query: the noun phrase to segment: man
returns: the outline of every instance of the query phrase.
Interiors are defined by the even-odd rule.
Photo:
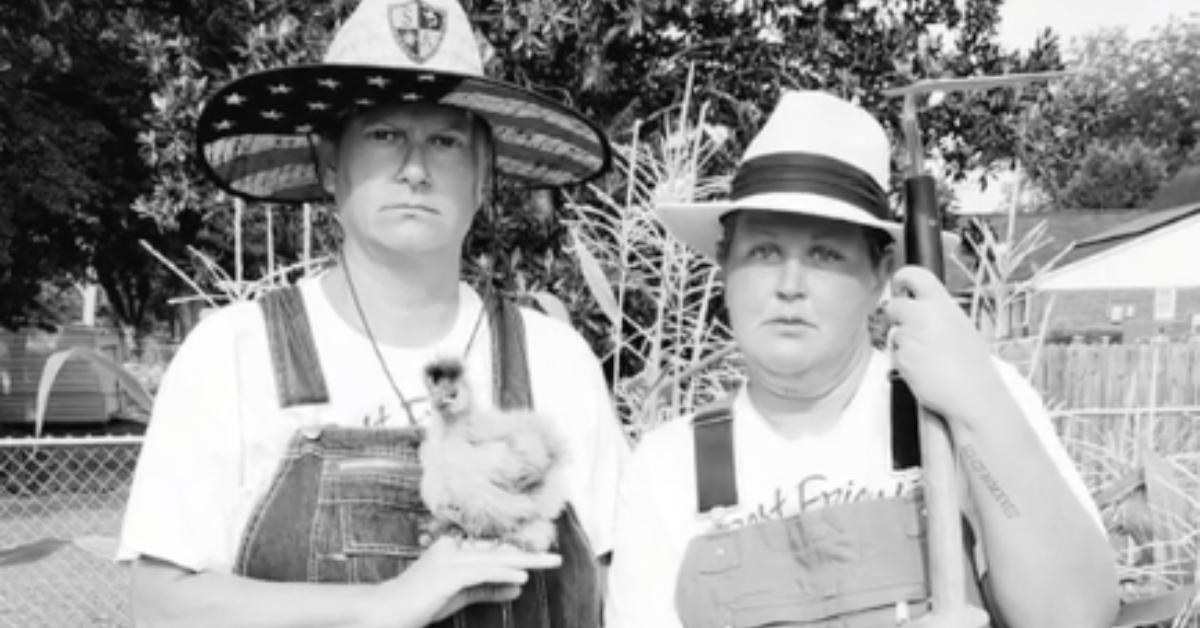
[[[205,318],[184,342],[163,380],[134,480],[117,558],[133,562],[134,608],[140,625],[223,626],[485,626],[596,626],[599,619],[597,558],[609,552],[615,485],[626,450],[598,363],[580,335],[547,317],[478,294],[460,281],[460,252],[475,213],[488,204],[494,172],[531,185],[552,186],[578,182],[599,174],[609,164],[609,144],[595,127],[570,110],[517,87],[485,79],[467,17],[455,0],[364,0],[335,35],[323,64],[269,70],[238,79],[211,97],[198,121],[198,142],[205,171],[228,191],[251,199],[298,202],[334,198],[343,238],[337,264],[319,276],[257,302],[232,305]],[[529,405],[558,422],[569,447],[569,506],[556,523],[558,538],[553,554],[431,538],[417,488],[421,471],[416,452],[429,408],[421,370],[433,359],[448,355],[460,358],[480,394],[493,393],[498,405]]]
[[[968,319],[932,273],[916,267],[895,268],[901,224],[890,218],[884,187],[889,179],[889,143],[883,128],[864,109],[822,92],[787,92],[741,160],[728,201],[658,207],[672,234],[721,264],[730,326],[746,366],[746,382],[731,399],[686,420],[676,420],[643,437],[621,483],[607,617],[610,628],[754,626],[869,627],[920,624],[929,597],[920,518],[920,470],[893,464],[889,371],[895,366],[923,404],[947,419],[960,460],[963,505],[979,543],[963,550],[983,561],[969,579],[969,599],[989,610],[994,627],[1109,626],[1116,608],[1115,567],[1096,508],[1057,439],[1038,395],[1013,369],[994,360]],[[872,349],[867,321],[889,287],[889,354]],[[956,628],[979,628],[980,623],[951,623]]]

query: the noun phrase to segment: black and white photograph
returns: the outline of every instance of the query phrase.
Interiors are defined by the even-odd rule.
[[[0,628],[1200,628],[1200,2],[1182,0],[7,0],[0,8]]]

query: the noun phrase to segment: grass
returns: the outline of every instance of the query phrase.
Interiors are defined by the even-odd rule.
[[[1118,564],[1122,599],[1130,600],[1166,592],[1196,580],[1200,550],[1200,412],[1163,414],[1148,407],[1142,413],[1111,415],[1082,415],[1060,414],[1057,421],[1059,434],[1100,508]],[[1200,615],[1194,610],[1178,617],[1177,627],[1200,628]]]
[[[124,628],[132,625],[129,601],[129,569],[102,560],[77,547],[69,546],[35,564],[5,569],[5,578],[0,579],[0,625],[24,628],[63,628],[67,627]]]
[[[4,567],[0,583],[0,625],[27,628],[95,627],[112,628],[131,625],[129,606],[128,569],[73,545],[67,545],[35,562]],[[128,489],[126,476],[124,489],[103,493],[58,492],[19,497],[0,494],[0,547],[7,547],[36,538],[76,538],[100,534],[115,537],[119,528]]]

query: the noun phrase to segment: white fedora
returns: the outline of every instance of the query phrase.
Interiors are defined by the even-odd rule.
[[[886,193],[890,170],[890,144],[884,128],[868,111],[824,91],[784,91],[769,119],[745,150],[731,184],[729,198],[711,202],[657,203],[655,209],[670,232],[699,252],[715,260],[717,241],[722,237],[721,217],[736,210],[780,211],[822,217],[886,231],[900,247],[903,241],[903,224],[892,215]],[[943,243],[948,257],[958,246],[956,237],[943,231]]]
[[[285,67],[253,73],[230,82],[206,101],[197,122],[197,148],[204,172],[229,192],[252,199],[282,202],[303,202],[328,198],[314,166],[313,145],[315,136],[357,111],[386,103],[425,102],[452,106],[471,111],[486,119],[492,132],[498,171],[519,183],[534,186],[557,186],[583,182],[605,171],[611,160],[609,141],[593,123],[567,107],[527,89],[485,77],[479,51],[468,17],[458,0],[362,0],[333,37],[322,63]]]

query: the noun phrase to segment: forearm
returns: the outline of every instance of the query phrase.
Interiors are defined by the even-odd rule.
[[[375,585],[344,585],[271,582],[212,572],[190,573],[167,564],[144,560],[134,567],[133,598],[136,622],[139,627],[203,628],[362,628],[416,626],[397,616],[394,623],[381,624],[372,620],[366,610],[369,596]]]
[[[993,594],[1010,628],[1030,628],[1044,626],[1109,627],[1117,607],[1115,567],[1112,552],[1103,531],[1075,494],[1010,395],[1004,394],[988,403],[971,425],[986,427],[955,433],[957,448],[981,522],[980,538],[984,547]]]

